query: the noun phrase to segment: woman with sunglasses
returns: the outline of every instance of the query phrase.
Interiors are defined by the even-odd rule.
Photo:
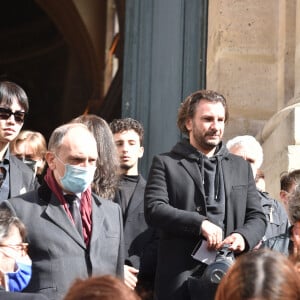
[[[33,171],[29,168],[21,161],[14,156],[10,154],[9,147],[10,142],[16,138],[22,128],[26,116],[28,112],[29,107],[27,95],[23,89],[15,83],[6,81],[2,81],[0,84],[0,201],[10,198],[34,189],[36,181]]]
[[[7,208],[0,208],[0,299],[23,299],[40,300],[47,299],[44,295],[24,293],[20,293],[28,284],[31,278],[31,260],[27,253],[27,243],[25,243],[25,236],[26,232],[24,224]]]

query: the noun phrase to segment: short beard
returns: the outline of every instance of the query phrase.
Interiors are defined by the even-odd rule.
[[[215,148],[220,142],[220,139],[217,143],[217,141],[212,141],[212,142],[205,140],[205,137],[199,137],[194,135],[194,138],[197,144],[202,148],[208,151],[209,151]]]

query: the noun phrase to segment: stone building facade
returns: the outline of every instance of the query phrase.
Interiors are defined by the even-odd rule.
[[[300,168],[300,42],[300,0],[211,0],[209,3],[207,61],[207,88],[218,90],[229,100],[230,116],[225,135],[225,139],[238,135],[250,134],[255,136],[262,144],[264,151],[264,162],[262,167],[266,177],[266,188],[274,198],[279,198],[279,186],[280,174],[285,171]]]

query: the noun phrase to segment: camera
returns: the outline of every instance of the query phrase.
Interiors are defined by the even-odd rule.
[[[219,250],[218,251],[216,257],[215,262],[207,266],[207,267],[202,277],[205,277],[205,279],[212,283],[218,284],[226,273],[235,260],[233,252],[229,249],[229,245],[225,245]]]
[[[190,294],[192,300],[199,299],[199,295],[201,295],[201,299],[205,300],[209,300],[213,299],[219,283],[228,270],[233,264],[235,260],[234,254],[229,248],[230,245],[224,245],[217,253],[215,261],[206,267],[203,273],[200,277],[196,277],[192,276],[188,278],[188,287]]]

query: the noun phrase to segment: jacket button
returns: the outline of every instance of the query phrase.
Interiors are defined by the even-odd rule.
[[[203,211],[202,210],[202,208],[203,207],[200,206],[196,207],[196,211],[199,212]]]

